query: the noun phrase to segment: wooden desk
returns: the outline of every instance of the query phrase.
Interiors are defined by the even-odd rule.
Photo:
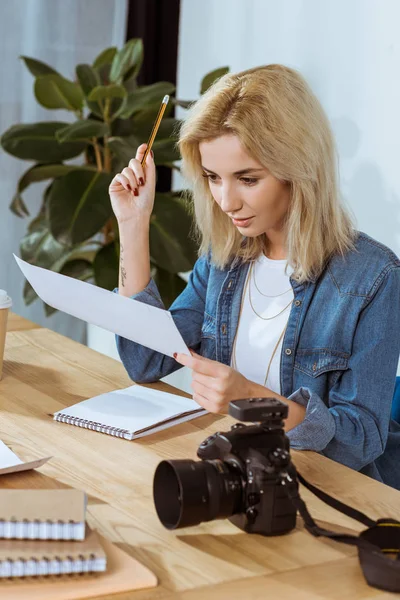
[[[155,466],[164,458],[195,458],[198,444],[212,432],[229,428],[232,418],[209,415],[133,442],[54,422],[50,413],[94,395],[130,385],[130,381],[121,364],[60,335],[43,328],[8,333],[3,378],[0,384],[0,438],[24,460],[52,454],[53,459],[37,472],[1,477],[0,485],[10,487],[48,487],[65,484],[86,490],[90,497],[88,522],[113,542],[118,544],[154,571],[161,585],[152,590],[119,595],[117,599],[179,599],[183,600],[224,599],[293,598],[297,600],[394,598],[391,595],[369,587],[364,581],[354,549],[328,540],[316,539],[302,529],[301,522],[291,534],[274,538],[246,535],[227,521],[216,521],[196,527],[169,532],[158,521],[152,499],[152,483]],[[312,452],[293,452],[293,460],[304,476],[340,499],[361,509],[372,517],[385,516],[400,517],[400,493]],[[303,489],[302,494],[314,516],[328,527],[339,525],[357,532],[362,526],[331,509]],[[157,383],[154,387],[171,390],[167,385]]]
[[[7,322],[7,331],[10,332],[12,331],[27,330],[38,328],[41,327],[35,323],[12,312],[9,312]]]

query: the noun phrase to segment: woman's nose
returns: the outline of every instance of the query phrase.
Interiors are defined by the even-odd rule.
[[[220,206],[222,210],[226,213],[233,213],[241,208],[242,203],[232,187],[226,186],[222,186],[220,200]]]

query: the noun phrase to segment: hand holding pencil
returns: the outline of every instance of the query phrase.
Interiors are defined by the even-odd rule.
[[[119,224],[125,223],[134,219],[143,218],[149,219],[153,210],[155,193],[156,174],[153,156],[151,149],[167,104],[170,96],[165,96],[163,100],[148,141],[147,144],[143,144],[138,147],[135,158],[133,158],[129,161],[129,165],[114,177],[109,187],[110,199],[114,213]]]

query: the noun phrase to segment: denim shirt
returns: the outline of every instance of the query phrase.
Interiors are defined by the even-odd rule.
[[[280,358],[281,395],[306,407],[304,421],[287,433],[292,448],[315,451],[400,490],[400,424],[390,419],[392,401],[400,349],[400,260],[390,249],[362,232],[358,232],[355,248],[343,257],[336,255],[332,257],[319,277],[301,284],[290,278],[294,296]],[[237,327],[242,294],[249,264],[233,260],[225,270],[214,267],[208,255],[197,260],[185,289],[169,308],[170,312],[187,346],[206,357],[230,366],[232,346]],[[136,383],[153,382],[182,367],[174,359],[121,337],[117,336],[117,349],[128,373]],[[135,300],[163,308],[163,302],[152,278],[146,288],[134,296]]]

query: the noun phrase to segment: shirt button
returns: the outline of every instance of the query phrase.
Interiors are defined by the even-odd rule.
[[[294,306],[300,306],[301,304],[301,300],[296,300],[294,304],[296,305]]]
[[[224,336],[226,333],[227,327],[226,329],[226,325],[224,322],[221,327],[221,331]]]
[[[288,355],[288,356],[292,354],[292,350],[290,348],[286,348],[285,350],[285,354]]]
[[[233,281],[231,279],[228,284],[227,289],[230,289],[232,285]]]

